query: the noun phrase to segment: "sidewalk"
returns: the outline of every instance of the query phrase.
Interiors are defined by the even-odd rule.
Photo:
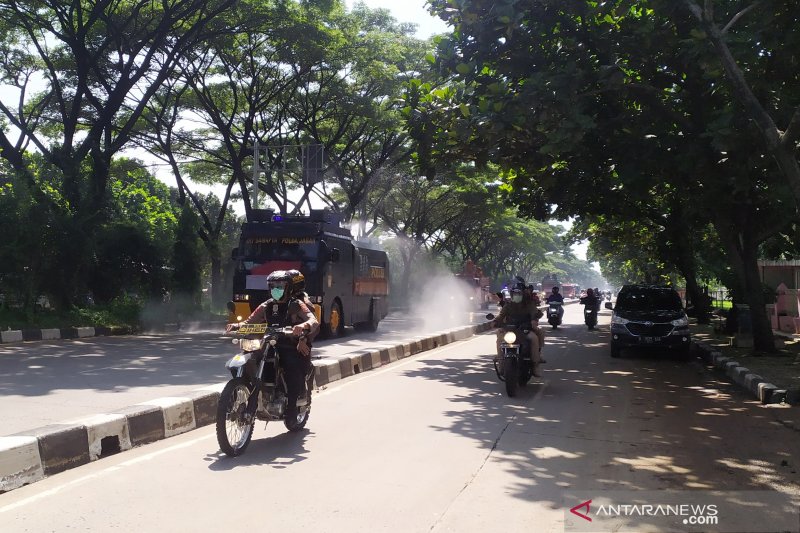
[[[800,335],[794,335],[779,331],[772,331],[776,338],[777,351],[773,354],[757,356],[753,354],[752,349],[734,346],[733,337],[723,333],[716,333],[711,325],[692,324],[693,340],[703,353],[702,357],[708,363],[725,372],[728,377],[750,391],[763,403],[781,403],[793,405],[800,405]]]

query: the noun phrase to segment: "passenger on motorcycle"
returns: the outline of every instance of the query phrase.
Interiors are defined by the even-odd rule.
[[[531,299],[525,297],[525,287],[515,286],[511,291],[511,301],[504,305],[493,322],[493,327],[499,327],[505,324],[530,324],[530,330],[527,335],[531,352],[531,359],[533,363],[533,376],[541,377],[540,366],[542,362],[541,351],[544,344],[544,332],[539,328],[538,321],[543,315],[542,311],[535,305]],[[504,333],[500,328],[497,332],[497,353],[499,358],[502,352],[500,347]]]
[[[551,294],[548,295],[546,299],[546,303],[557,302],[563,304],[564,300],[563,295],[560,294],[560,289],[557,285],[552,288]],[[559,309],[559,323],[563,318],[563,312],[564,314],[563,305]]]
[[[597,292],[590,288],[588,288],[585,296],[580,298],[580,303],[586,307],[584,313],[586,317],[586,309],[590,309],[596,313],[598,312],[600,307],[600,300],[597,296]],[[592,321],[589,317],[586,320],[590,330],[595,328],[597,321],[597,315],[595,314]]]
[[[527,286],[526,296],[538,307],[541,304],[539,296],[537,291],[535,290],[534,285],[531,284]]]
[[[311,342],[319,330],[319,324],[311,308],[306,302],[304,291],[305,279],[302,273],[297,270],[278,271],[268,274],[267,280],[270,298],[258,306],[247,319],[239,323],[228,324],[226,331],[237,331],[241,324],[269,323],[271,326],[292,327],[293,337],[285,337],[278,345],[282,353],[281,364],[283,365],[287,388],[287,404],[286,419],[296,416],[296,404],[298,396],[302,393],[306,376],[310,374],[309,387],[313,382],[313,366],[310,358]]]
[[[588,288],[586,292],[586,296],[580,298],[580,304],[584,305],[593,309],[598,309],[600,301],[593,289]]]

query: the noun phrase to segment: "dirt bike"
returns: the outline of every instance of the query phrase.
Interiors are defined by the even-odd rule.
[[[495,370],[499,379],[505,383],[506,392],[509,397],[515,397],[519,387],[524,386],[529,382],[533,375],[534,366],[531,354],[530,341],[527,336],[531,329],[523,325],[507,324],[500,327],[505,332],[500,347],[500,355],[495,354],[493,361]],[[495,318],[493,314],[489,314],[485,317],[490,321]]]
[[[232,376],[221,392],[216,415],[216,434],[220,448],[226,455],[234,457],[243,453],[251,440],[256,420],[268,422],[283,420],[287,430],[294,432],[301,430],[306,424],[310,415],[310,409],[314,370],[311,364],[305,377],[305,392],[300,394],[297,400],[297,417],[286,418],[288,400],[287,387],[278,346],[281,339],[288,336],[295,341],[299,338],[292,335],[292,328],[277,327],[263,324],[242,324],[236,332],[230,332],[238,336],[232,341],[240,346],[241,352],[230,359],[226,365]]]

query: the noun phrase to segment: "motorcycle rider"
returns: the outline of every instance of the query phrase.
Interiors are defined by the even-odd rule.
[[[539,296],[535,289],[533,284],[528,284],[527,289],[526,295],[537,307],[541,304]]]
[[[247,319],[239,323],[229,324],[226,328],[227,332],[238,330],[241,324],[269,323],[271,326],[292,327],[292,337],[286,336],[277,344],[282,355],[281,360],[287,387],[287,403],[286,418],[290,419],[296,416],[296,402],[303,389],[306,376],[310,375],[308,386],[313,386],[313,366],[310,359],[311,343],[319,330],[319,324],[310,306],[306,303],[305,290],[305,279],[302,273],[295,269],[286,271],[280,270],[270,273],[267,277],[268,288],[270,292],[270,298],[258,306]]]
[[[546,299],[546,303],[557,302],[563,304],[559,308],[558,314],[559,322],[562,322],[564,312],[563,307],[564,300],[563,295],[560,294],[560,289],[557,285],[552,288],[551,294],[548,295]]]
[[[587,288],[585,297],[580,298],[580,304],[581,304],[588,308],[598,311],[600,306],[600,299],[596,295],[595,291],[591,288]],[[594,329],[593,327],[589,329]]]
[[[530,321],[530,330],[527,335],[533,363],[533,376],[541,377],[540,365],[544,362],[540,354],[544,344],[544,333],[539,327],[538,321],[543,315],[542,311],[535,305],[531,299],[525,297],[525,287],[518,285],[511,289],[511,300],[504,305],[492,323],[495,328],[507,323],[520,324]],[[498,358],[501,354],[501,345],[504,333],[503,329],[498,329],[496,346]]]

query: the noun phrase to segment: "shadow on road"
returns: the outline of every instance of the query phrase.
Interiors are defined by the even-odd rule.
[[[444,413],[449,423],[433,429],[455,433],[480,442],[490,453],[489,462],[499,462],[503,471],[512,472],[517,482],[503,489],[526,501],[548,501],[553,509],[565,509],[565,494],[571,491],[596,491],[599,498],[604,491],[705,490],[778,490],[800,502],[800,438],[780,423],[770,408],[751,400],[702,366],[701,361],[684,362],[654,353],[628,353],[624,359],[612,359],[608,351],[608,327],[593,331],[571,326],[547,333],[547,343],[543,355],[547,362],[543,385],[530,385],[516,398],[507,398],[492,366],[490,354],[478,359],[462,358],[422,359],[427,366],[404,372],[409,377],[437,381],[457,386],[461,392],[451,399],[460,406]],[[786,511],[753,504],[764,517]],[[627,523],[627,527],[643,527],[643,521]],[[687,494],[687,503],[693,503],[691,494]]]
[[[287,432],[272,436],[264,437],[264,422],[258,422],[253,439],[243,455],[236,457],[229,457],[220,451],[206,456],[204,460],[209,462],[208,469],[215,471],[226,471],[241,467],[266,465],[274,469],[283,469],[307,459],[308,451],[305,446],[306,440],[314,434],[308,428],[295,433]],[[279,424],[283,427],[281,422],[272,422],[269,424]]]

